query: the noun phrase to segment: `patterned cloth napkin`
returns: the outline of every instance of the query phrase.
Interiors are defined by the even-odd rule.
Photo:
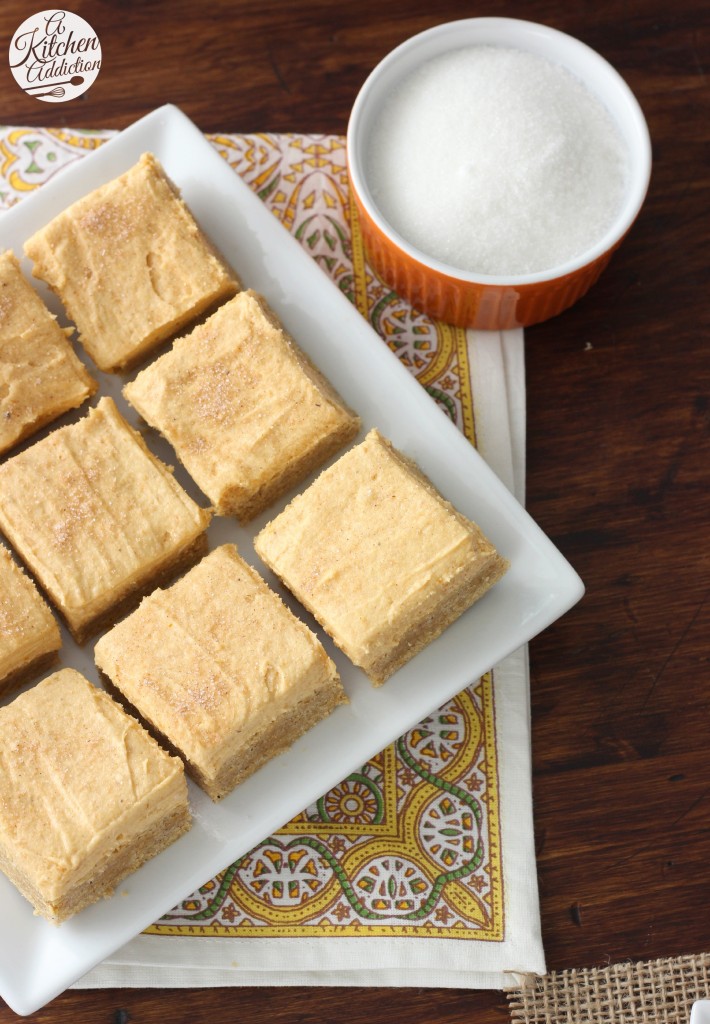
[[[165,916],[79,982],[77,987],[187,987],[237,985],[352,985],[511,988],[526,974],[544,974],[533,836],[530,759],[529,684],[526,649],[521,649],[385,750]],[[525,442],[523,331],[468,332],[437,323],[410,307],[373,274],[365,260],[356,214],[350,202],[343,137],[259,134],[208,136],[209,140],[294,235],[464,433],[518,498],[524,500]],[[7,127],[0,130],[0,207],[12,204],[110,137],[114,133]]]

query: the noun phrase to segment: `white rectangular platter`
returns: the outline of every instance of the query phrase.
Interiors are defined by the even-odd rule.
[[[201,225],[247,286],[262,292],[289,331],[362,418],[364,433],[375,425],[419,465],[446,497],[480,526],[510,561],[510,571],[494,589],[380,689],[373,688],[360,670],[353,668],[295,601],[290,605],[318,633],[339,668],[350,701],[217,805],[190,783],[194,825],[188,834],[124,882],[120,891],[57,928],[34,916],[28,903],[0,875],[0,995],[19,1014],[29,1014],[48,1001],[398,737],[568,610],[584,593],[580,578],[452,423],[335,286],[185,116],[173,106],[160,108],[69,168],[0,217],[0,245],[21,254],[24,240],[72,202],[130,168],[146,150],[155,153],[180,190]],[[229,540],[275,585],[253,552],[252,537],[286,503],[288,497],[246,529],[227,519],[215,519],[209,530],[210,548]],[[65,631],[61,663],[80,669],[98,685],[91,644],[79,650]],[[119,393],[124,379],[98,374],[102,394],[112,394],[129,420],[138,422]],[[174,465],[174,452],[150,430],[146,438],[155,454]],[[176,476],[203,505],[208,504],[178,466]],[[56,302],[39,287],[50,307],[59,312]]]

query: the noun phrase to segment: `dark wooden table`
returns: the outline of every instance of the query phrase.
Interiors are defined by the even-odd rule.
[[[528,403],[528,508],[577,569],[589,588],[581,604],[531,644],[535,810],[544,941],[550,969],[710,951],[710,703],[708,570],[709,358],[707,247],[710,240],[708,65],[708,6],[705,0],[599,0],[591,5],[548,0],[493,0],[479,7],[459,0],[359,0],[354,3],[216,0],[207,5],[177,0],[77,0],[70,7],[89,21],[100,35],[104,68],[88,94],[67,104],[45,105],[20,93],[3,58],[0,70],[0,118],[10,124],[121,128],[167,100],[179,104],[204,131],[291,130],[344,133],[353,99],[369,71],[389,50],[415,32],[448,20],[475,15],[515,16],[550,24],[582,39],[612,61],[634,90],[648,118],[654,149],[654,172],[649,198],[632,233],[597,286],[571,312],[526,332]],[[69,992],[30,1019],[44,1022],[268,1020],[278,1022],[368,1021],[501,1022],[509,1016],[501,993],[411,989],[249,989]],[[5,54],[16,26],[43,5],[5,0],[0,9],[0,53]],[[0,1005],[0,1022],[16,1019]]]

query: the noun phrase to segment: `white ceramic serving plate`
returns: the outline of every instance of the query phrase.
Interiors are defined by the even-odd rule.
[[[584,593],[579,577],[452,423],[322,271],[180,111],[169,105],[152,113],[50,181],[35,194],[0,216],[0,243],[21,253],[24,240],[70,203],[128,169],[147,150],[155,152],[203,227],[247,285],[261,291],[297,340],[363,419],[363,432],[375,425],[419,464],[445,496],[478,524],[512,563],[508,574],[491,592],[379,690],[337,650],[301,609],[299,614],[317,630],[337,664],[351,700],[216,806],[190,783],[194,825],[188,834],[125,881],[112,899],[99,902],[57,929],[33,915],[30,905],[0,876],[0,994],[17,1013],[29,1014],[48,1001],[422,719],[567,611]],[[244,556],[264,572],[252,549],[251,538],[285,503],[287,498],[245,530],[230,520],[216,519],[210,528],[210,547],[233,539]],[[81,651],[66,634],[61,663],[80,669],[98,684],[90,644]],[[123,379],[100,374],[101,394],[112,394],[128,418],[137,422],[119,393]],[[151,430],[146,438],[157,455],[174,465],[172,450]],[[201,496],[179,467],[176,475],[195,497]],[[42,292],[53,309],[59,311],[55,301]]]
[[[695,1002],[691,1009],[690,1024],[710,1024],[710,999],[703,999]]]

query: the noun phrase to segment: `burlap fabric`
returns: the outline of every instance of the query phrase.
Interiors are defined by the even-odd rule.
[[[508,992],[512,1024],[634,1024],[687,1024],[693,1002],[710,996],[710,953],[634,963],[621,963],[598,969],[580,969],[552,972]]]

